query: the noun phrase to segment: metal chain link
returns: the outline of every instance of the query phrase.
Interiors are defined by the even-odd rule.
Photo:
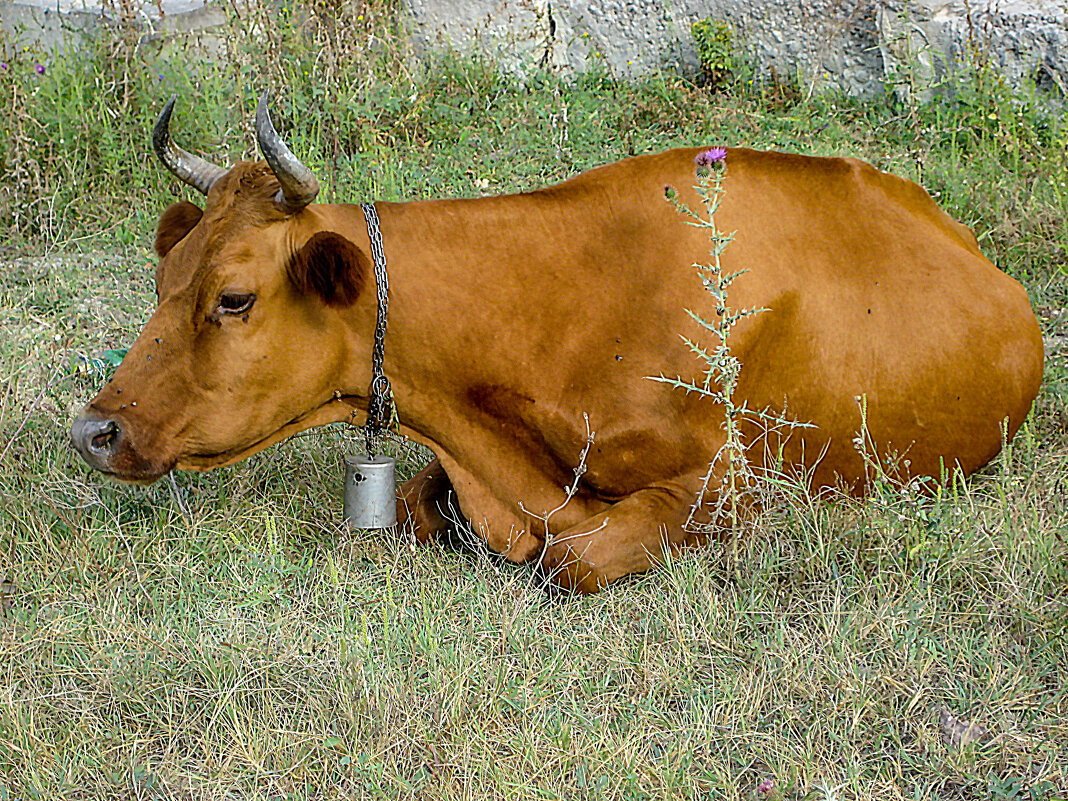
[[[373,203],[360,204],[366,219],[377,290],[377,314],[372,356],[372,376],[367,421],[364,430],[368,456],[375,457],[374,443],[388,424],[390,416],[390,383],[384,372],[384,346],[388,308],[388,279],[383,241],[380,228],[380,221]]]

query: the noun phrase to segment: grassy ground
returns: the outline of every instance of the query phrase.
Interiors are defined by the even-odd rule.
[[[0,799],[322,799],[326,798],[753,799],[767,778],[785,798],[1048,799],[1068,797],[1068,375],[1066,130],[1062,118],[1033,99],[973,74],[954,99],[913,108],[884,100],[861,103],[738,82],[716,96],[670,77],[627,86],[597,72],[571,85],[543,75],[522,86],[481,65],[452,60],[421,72],[392,56],[352,61],[266,59],[264,73],[198,74],[192,60],[124,61],[121,40],[89,57],[48,60],[44,76],[31,71],[36,54],[7,53],[0,94],[12,124],[1,133],[0,376]],[[549,600],[531,573],[475,548],[417,547],[378,532],[345,533],[340,524],[341,457],[354,448],[354,436],[335,427],[303,436],[234,467],[205,475],[181,474],[148,489],[115,486],[90,473],[66,444],[68,422],[106,377],[99,353],[130,343],[150,311],[153,221],[177,187],[148,157],[147,127],[165,95],[180,90],[180,141],[221,161],[248,148],[248,122],[258,81],[284,79],[290,142],[323,175],[329,198],[462,196],[533,187],[599,163],[684,143],[735,144],[860,157],[921,181],[954,215],[974,226],[986,251],[1030,290],[1047,336],[1047,379],[1032,419],[1003,458],[975,478],[921,499],[886,486],[867,503],[812,504],[801,494],[783,499],[746,540],[689,554],[665,569],[589,599]],[[423,455],[401,448],[403,472],[415,470]],[[321,49],[337,45],[320,29]]]

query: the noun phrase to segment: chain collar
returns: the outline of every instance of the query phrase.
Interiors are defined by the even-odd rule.
[[[377,313],[372,356],[372,375],[367,423],[364,428],[368,456],[375,457],[375,443],[387,426],[391,415],[390,383],[384,372],[384,343],[387,323],[388,301],[388,275],[379,218],[374,203],[360,204],[366,219],[377,290]]]

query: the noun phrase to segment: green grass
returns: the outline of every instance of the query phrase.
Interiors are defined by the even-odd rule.
[[[16,69],[0,76],[0,99],[12,124],[0,132],[0,329],[0,799],[327,799],[331,798],[754,799],[759,780],[773,778],[787,799],[1048,799],[1068,797],[1068,350],[1065,129],[1063,119],[1034,97],[975,79],[961,82],[956,97],[913,108],[740,84],[714,96],[670,75],[628,85],[596,73],[570,83],[546,74],[520,85],[486,65],[451,58],[418,70],[390,49],[375,56],[341,51],[333,61],[266,59],[267,67],[214,74],[191,59],[107,60],[119,43],[50,63],[45,77]],[[177,187],[149,157],[148,128],[166,96],[179,90],[178,141],[221,161],[249,154],[249,122],[257,90],[286,77],[280,110],[291,145],[323,176],[328,199],[451,197],[532,188],[600,163],[681,144],[718,143],[856,156],[923,182],[951,213],[973,226],[988,254],[1028,286],[1047,335],[1047,379],[1031,420],[999,462],[932,498],[915,498],[887,486],[866,502],[814,503],[799,492],[782,499],[744,540],[688,553],[667,568],[586,599],[550,600],[529,568],[510,566],[477,547],[416,547],[401,536],[345,531],[340,524],[342,458],[360,439],[336,426],[305,435],[233,467],[207,474],[181,474],[148,489],[112,485],[89,471],[66,444],[68,422],[104,381],[93,355],[131,343],[152,308],[153,223]],[[947,740],[942,713],[983,726],[987,735],[965,746]],[[410,475],[425,456],[400,448],[402,472]],[[276,52],[305,53],[293,37]],[[20,69],[31,55],[5,54]]]

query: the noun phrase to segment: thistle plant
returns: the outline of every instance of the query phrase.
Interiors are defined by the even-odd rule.
[[[710,259],[707,264],[693,263],[704,288],[715,301],[715,318],[707,319],[689,308],[685,311],[712,340],[711,345],[705,345],[685,335],[680,335],[688,347],[705,365],[700,382],[684,380],[680,377],[650,376],[652,380],[707,397],[723,408],[725,440],[711,460],[686,523],[688,530],[698,530],[694,519],[705,505],[713,478],[720,474],[719,492],[711,511],[710,527],[717,527],[725,518],[732,532],[740,526],[740,496],[753,488],[756,475],[748,459],[746,443],[741,424],[746,419],[759,423],[770,429],[807,425],[786,419],[783,413],[748,408],[745,401],[737,402],[735,393],[743,365],[730,349],[730,335],[739,321],[768,310],[764,308],[731,308],[727,290],[746,270],[728,272],[723,269],[722,255],[736,234],[719,229],[715,218],[724,197],[727,172],[727,150],[716,146],[698,154],[695,160],[697,182],[694,187],[702,202],[703,210],[694,210],[681,200],[677,191],[671,186],[665,187],[665,197],[690,225],[705,229],[711,242]]]

